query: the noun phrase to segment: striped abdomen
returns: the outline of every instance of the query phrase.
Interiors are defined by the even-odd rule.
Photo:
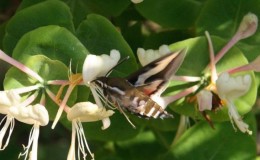
[[[108,100],[114,104],[116,106],[128,111],[141,117],[151,118],[150,117],[156,118],[160,117],[161,118],[167,118],[172,117],[172,115],[167,113],[164,109],[155,102],[147,95],[144,93],[140,91],[130,84],[127,80],[120,78],[112,78],[102,77],[97,79],[94,83],[103,89],[104,96],[108,98]]]

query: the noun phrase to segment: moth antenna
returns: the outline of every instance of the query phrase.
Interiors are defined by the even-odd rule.
[[[109,70],[107,74],[104,76],[107,77],[110,75],[114,68],[115,68],[122,63],[130,58],[130,56],[126,56],[128,57],[125,57],[116,64],[113,68]]]
[[[136,126],[131,122],[129,118],[119,105],[117,104],[118,107],[117,107],[120,112],[124,115],[127,120],[134,129],[136,129]]]

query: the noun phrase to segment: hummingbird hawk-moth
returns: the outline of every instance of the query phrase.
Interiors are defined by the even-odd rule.
[[[157,103],[150,97],[156,94],[160,95],[166,88],[169,81],[172,75],[176,72],[183,61],[185,56],[185,50],[182,50],[174,52],[170,53],[152,62],[141,68],[137,71],[125,78],[113,77],[109,77],[105,76],[103,77],[99,77],[91,82],[97,89],[102,99],[108,103],[112,106],[115,106],[118,110],[124,114],[125,110],[130,112],[140,117],[151,118],[149,117],[158,118],[167,118],[173,116],[167,112]]]

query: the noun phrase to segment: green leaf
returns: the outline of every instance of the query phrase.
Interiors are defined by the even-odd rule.
[[[122,58],[129,56],[130,56],[130,59],[123,63],[118,67],[117,66],[116,71],[119,71],[121,75],[126,75],[131,72],[135,71],[137,67],[134,55],[133,54],[130,47],[119,32],[107,19],[101,16],[93,14],[89,15],[88,15],[87,19],[82,22],[77,30],[77,36],[90,52],[92,54],[98,54],[96,55],[105,54],[109,54],[109,52],[113,49],[119,50],[120,53]]]
[[[190,37],[191,35],[185,30],[169,30],[165,31],[162,31],[157,33],[153,33],[151,34],[145,39],[144,46],[147,49],[158,49],[162,44],[166,44],[166,45],[174,43],[179,41],[184,40]]]
[[[118,142],[116,143],[116,147],[118,154],[119,155],[125,160],[142,160],[146,159],[153,160],[158,158],[158,154],[159,155],[164,152],[165,152],[165,148],[164,148],[158,143],[156,138],[152,132],[150,131],[143,131],[142,133],[138,134],[135,138],[127,140],[127,141]]]
[[[215,123],[215,129],[213,129],[205,122],[200,122],[195,125],[186,131],[180,138],[171,148],[170,152],[168,154],[164,159],[189,160],[197,159],[204,160],[209,160],[207,159],[216,160],[225,159],[248,160],[255,159],[256,155],[256,144],[255,146],[256,141],[255,136],[250,136],[246,134],[239,132],[235,132],[230,122],[220,123]],[[250,126],[254,126],[254,133],[256,133],[256,125],[254,115],[250,114],[246,119]]]
[[[15,46],[20,38],[26,33],[39,27],[49,25],[58,25],[66,28],[72,32],[74,32],[74,28],[71,14],[68,6],[62,2],[61,1],[53,0],[49,0],[41,3],[36,4],[21,10],[21,11],[17,12],[10,20],[6,28],[6,32],[4,40],[4,50],[9,54],[11,54]]]
[[[222,0],[209,0],[211,1],[206,1],[199,17],[196,24],[196,30],[198,34],[203,34],[204,31],[207,30],[213,35],[217,35],[221,37],[226,39],[230,39],[235,33],[238,28],[241,21],[246,14],[250,12],[255,14],[260,18],[260,3],[255,0],[248,1],[240,0],[228,0],[230,1]],[[259,28],[253,36],[241,41],[238,46],[245,54],[245,56],[251,60],[258,56],[260,48],[259,44],[260,42],[259,35],[260,37],[260,31]],[[211,18],[214,17],[214,20]]]
[[[203,37],[198,37],[175,43],[170,46],[171,50],[179,50],[184,48],[188,48],[187,54],[183,63],[177,73],[177,75],[199,76],[203,76],[205,71],[204,72],[205,67],[209,64],[209,54],[207,40]],[[248,63],[242,52],[238,48],[234,47],[217,63],[217,68],[218,74],[229,69],[243,65]],[[252,108],[255,102],[257,93],[257,88],[258,86],[255,79],[253,72],[245,72],[238,75],[245,74],[250,74],[252,79],[251,87],[246,94],[235,101],[235,104],[240,114],[243,115],[249,112]],[[176,113],[187,115],[196,118],[201,117],[196,108],[197,105],[196,102],[190,102],[186,99],[181,99],[175,103],[171,107]],[[215,112],[209,112],[210,117],[214,121],[224,121],[229,120],[229,118],[226,107],[222,107],[221,109]],[[221,39],[217,37],[212,37],[213,45],[216,53],[224,46],[225,42]],[[177,87],[180,83],[173,82],[169,91],[171,94],[175,94],[180,91],[183,91],[186,87],[182,87],[177,90],[173,87]]]
[[[51,60],[48,58],[42,55],[37,55],[33,56],[30,56],[26,58],[23,59],[22,63],[40,75],[44,80],[46,82],[49,80],[66,80],[68,77],[68,69],[64,64],[59,61],[55,60]],[[28,75],[21,71],[16,68],[12,67],[6,74],[4,82],[4,86],[5,90],[7,90],[26,87],[38,84],[39,82],[35,79],[33,77],[29,77]],[[45,105],[49,113],[50,119],[53,119],[57,112],[58,108],[58,106],[50,99],[46,95],[46,105]],[[72,93],[67,104],[70,105],[74,104],[77,94],[77,89],[75,89]],[[59,86],[44,85],[44,89],[49,89],[55,94],[58,92]],[[39,103],[41,99],[37,99],[35,103]],[[30,95],[31,92],[25,95],[25,98]],[[40,92],[40,94],[45,94],[44,92]]]
[[[202,2],[191,0],[165,0],[161,1],[155,0],[145,0],[141,3],[136,5],[136,9],[146,18],[155,22],[163,26],[178,28],[179,29],[188,28],[194,25],[195,21],[198,16],[200,9],[202,5]]]
[[[108,0],[110,1],[104,0],[89,0],[84,2],[88,7],[89,5],[90,10],[94,13],[100,14],[107,17],[115,16],[119,16],[127,7],[131,2],[128,0]]]
[[[40,27],[24,35],[19,41],[15,48],[13,53],[13,57],[17,59],[22,59],[30,55],[42,54],[47,56],[52,59],[62,61],[64,64],[69,65],[71,60],[72,67],[74,71],[76,70],[81,73],[82,68],[85,58],[88,53],[86,49],[76,37],[70,32],[65,28],[57,26],[49,25],[51,26]]]

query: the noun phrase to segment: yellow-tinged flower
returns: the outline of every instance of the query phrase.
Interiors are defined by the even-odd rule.
[[[103,128],[107,128],[110,124],[110,120],[107,118],[112,115],[113,115],[114,111],[110,110],[107,110],[103,107],[97,106],[97,105],[90,102],[82,102],[75,104],[68,112],[67,116],[68,120],[72,121],[72,136],[70,149],[68,155],[67,160],[76,160],[75,145],[76,136],[77,134],[78,148],[78,159],[80,159],[80,153],[82,153],[83,157],[84,160],[87,154],[85,150],[86,149],[90,154],[92,158],[93,160],[94,158],[94,154],[90,151],[84,132],[83,127],[81,123],[84,122],[92,122],[102,120],[108,120],[108,123],[104,123],[108,126],[103,126]]]
[[[9,111],[10,107],[15,106],[21,103],[21,98],[19,94],[12,90],[8,90],[10,91],[0,91],[0,113],[6,115],[3,120],[2,120],[0,124],[6,119],[5,123],[3,127],[0,131],[0,150],[4,150],[8,144],[13,130],[14,129],[14,125],[15,123],[14,118],[10,113]],[[8,129],[9,127],[9,131],[8,136],[4,145],[3,144],[3,140],[6,133]]]
[[[20,154],[19,157],[21,156],[25,156],[25,159],[27,159],[29,151],[30,150],[32,144],[32,150],[30,151],[29,158],[31,160],[37,160],[37,150],[38,146],[39,130],[40,126],[44,126],[48,124],[49,120],[49,116],[47,111],[45,107],[44,106],[40,104],[35,104],[37,105],[21,106],[12,106],[10,109],[10,114],[16,119],[21,122],[34,125],[33,126],[32,129],[29,135],[28,145],[25,147],[24,145],[24,148],[25,152]]]
[[[234,122],[241,132],[245,133],[246,132],[251,135],[252,131],[249,130],[249,126],[242,119],[237,110],[235,105],[234,104],[234,100],[242,96],[246,93],[247,93],[250,87],[251,87],[251,83],[252,81],[250,75],[239,76],[235,77],[231,77],[228,73],[224,72],[219,77],[216,82],[216,86],[217,88],[218,94],[221,99],[226,101],[228,108],[229,116],[232,123]]]

